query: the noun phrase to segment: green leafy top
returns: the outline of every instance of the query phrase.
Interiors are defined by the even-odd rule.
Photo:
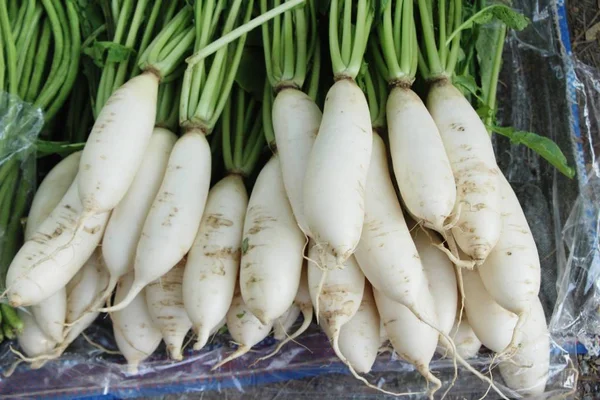
[[[290,86],[300,89],[304,84],[309,63],[315,51],[317,40],[317,32],[316,13],[314,0],[307,0],[305,4],[276,17],[271,21],[262,25],[262,36],[267,77],[274,88]],[[281,0],[260,0],[260,13],[266,13],[269,6],[275,7],[280,5]]]
[[[469,3],[463,4],[463,0],[418,0],[418,5],[422,28],[422,35],[421,52],[419,56],[419,68],[425,79],[432,80],[443,78],[450,78],[454,73],[461,54],[461,36],[462,32],[477,25],[485,24],[494,20],[498,21],[512,29],[521,30],[527,27],[530,21],[526,17],[503,4],[495,4],[479,9],[463,22],[464,9],[469,8]],[[434,16],[433,10],[437,10],[437,16]]]
[[[375,62],[367,62],[369,63],[364,63],[358,78],[356,79],[358,84],[366,95],[370,113],[373,129],[383,129],[386,124],[386,108],[388,93],[387,85],[383,76],[377,66]],[[369,58],[371,58],[371,54],[369,54]]]
[[[345,78],[356,79],[361,69],[362,63],[375,13],[375,0],[359,0],[355,1],[347,0],[331,0],[329,18],[329,46],[334,76],[336,79]]]

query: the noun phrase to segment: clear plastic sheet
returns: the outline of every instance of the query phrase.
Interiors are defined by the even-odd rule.
[[[576,384],[576,351],[578,342],[585,344],[590,352],[598,351],[598,337],[600,333],[600,271],[599,246],[597,233],[600,213],[600,166],[595,158],[600,145],[598,135],[600,88],[600,75],[575,61],[571,56],[564,0],[515,0],[512,5],[533,19],[533,26],[523,32],[510,34],[506,45],[500,86],[499,117],[502,124],[543,134],[557,142],[577,170],[577,177],[571,180],[561,175],[532,152],[497,136],[494,140],[499,164],[518,195],[535,237],[542,263],[542,288],[540,294],[550,328],[552,346],[550,377],[544,399],[572,392]],[[0,379],[0,394],[7,397],[50,398],[87,397],[108,394],[119,398],[159,396],[207,391],[225,391],[238,393],[240,398],[260,398],[276,396],[287,398],[330,396],[337,398],[380,398],[379,394],[347,375],[347,369],[335,357],[325,336],[314,326],[296,342],[287,344],[277,357],[252,365],[255,360],[273,350],[275,341],[270,337],[257,346],[254,351],[212,373],[210,367],[235,348],[227,335],[217,335],[203,351],[195,352],[188,345],[181,363],[167,361],[164,345],[141,367],[138,376],[127,376],[123,357],[105,353],[80,336],[62,357],[35,371],[21,364],[10,377]],[[380,356],[367,379],[383,386],[388,390],[401,392],[425,390],[425,382],[412,366],[387,353]],[[488,386],[461,368],[459,378],[447,398],[480,398]],[[93,342],[112,350],[116,349],[108,318],[102,315],[86,333]],[[431,366],[434,373],[448,385],[454,373],[451,360],[437,357]],[[1,367],[5,370],[16,360],[5,343],[0,349]],[[490,354],[483,353],[472,364],[478,369],[486,373],[491,358]],[[494,370],[494,380],[509,395],[518,396],[504,387],[499,372]],[[275,383],[286,381],[285,385],[268,391]],[[296,386],[301,378],[315,378]],[[489,398],[498,398],[492,391]]]

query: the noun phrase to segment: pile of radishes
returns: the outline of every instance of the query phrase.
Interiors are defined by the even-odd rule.
[[[27,219],[26,241],[8,268],[7,295],[11,305],[17,307],[26,326],[18,341],[28,360],[37,365],[58,356],[103,312],[110,313],[116,343],[133,374],[164,340],[171,360],[182,360],[185,340],[191,330],[196,339],[192,351],[200,351],[225,324],[238,349],[213,368],[244,354],[273,332],[281,343],[273,353],[306,331],[314,316],[330,340],[335,353],[358,379],[375,389],[396,395],[368,382],[361,374],[368,373],[388,340],[396,353],[426,377],[430,396],[443,385],[428,367],[436,353],[466,367],[504,396],[488,376],[475,370],[465,360],[476,356],[482,345],[494,352],[505,386],[525,394],[543,393],[548,378],[550,346],[543,308],[539,300],[540,262],[533,236],[515,193],[497,165],[488,130],[466,97],[451,83],[453,48],[437,43],[425,2],[388,2],[381,14],[373,12],[372,0],[330,1],[329,42],[335,83],[328,89],[322,113],[314,95],[320,72],[315,3],[311,0],[261,26],[269,83],[264,96],[264,128],[254,123],[261,115],[252,96],[236,85],[221,117],[226,173],[210,188],[212,159],[207,127],[192,115],[179,114],[184,133],[180,136],[155,124],[160,74],[150,68],[115,91],[103,107],[82,152],[72,154],[55,166],[39,187]],[[417,71],[418,43],[413,13],[421,14],[427,52],[422,50],[430,90],[423,101],[410,87]],[[265,129],[271,155],[253,183],[248,179],[263,147],[261,131]],[[363,66],[364,51],[371,43],[383,62]],[[195,74],[196,64],[190,63],[186,74]],[[263,14],[272,4],[261,0]],[[294,329],[300,313],[304,322]]]

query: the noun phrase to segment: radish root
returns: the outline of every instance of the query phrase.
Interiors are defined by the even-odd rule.
[[[249,352],[251,348],[247,346],[243,345],[240,345],[237,350],[211,368],[211,372],[219,368],[225,364],[231,361],[240,357]]]
[[[295,341],[295,339],[307,330],[310,325],[312,321],[313,314],[313,310],[312,306],[305,306],[302,310],[304,320],[302,324],[293,334],[289,336],[278,344],[275,350],[267,355],[260,358],[251,365],[254,365],[259,362],[267,359],[272,357],[278,353],[284,345],[291,341]],[[312,353],[309,348],[305,348]]]

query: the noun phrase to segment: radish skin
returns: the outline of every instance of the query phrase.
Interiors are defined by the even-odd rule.
[[[354,253],[360,239],[364,218],[365,190],[372,148],[372,128],[368,105],[364,94],[355,82],[348,79],[340,79],[331,87],[326,97],[322,121],[308,161],[304,184],[304,209],[307,225],[312,237],[322,250],[321,254],[332,253],[337,261],[329,267],[339,266]]]
[[[310,292],[308,286],[308,275],[307,268],[303,268],[299,287],[293,304],[284,315],[280,319],[287,315],[289,317],[286,323],[290,325],[286,327],[281,323],[280,328],[283,332],[280,334],[281,340],[277,336],[276,326],[274,326],[274,338],[281,341],[280,342],[272,353],[258,359],[261,361],[270,358],[279,352],[283,346],[289,342],[294,340],[307,330],[312,322],[313,316],[313,307]],[[299,328],[294,332],[288,334],[289,329],[296,320],[300,312],[303,314],[303,322]],[[275,320],[275,324],[279,323],[279,320]]]
[[[59,162],[46,176],[38,188],[34,196],[28,216],[24,236],[26,241],[30,239],[35,232],[59,203],[73,182],[77,173],[81,156],[81,151],[71,154]]]
[[[84,215],[107,212],[116,207],[128,190],[140,166],[154,126],[156,113],[159,79],[154,73],[145,72],[125,83],[111,95],[97,117],[83,151],[79,168],[78,180],[79,195],[85,211]]]
[[[305,235],[310,235],[308,225],[304,213],[304,184],[308,161],[322,118],[322,112],[312,99],[302,91],[294,88],[285,88],[278,93],[273,103],[272,116],[273,126],[285,189],[298,225]]]
[[[439,131],[431,115],[418,95],[408,88],[397,86],[391,91],[387,101],[387,116],[390,150],[395,175],[399,190],[407,210],[419,223],[423,222],[424,226],[443,233],[445,220],[451,216],[456,202],[456,188],[453,172]]]
[[[531,307],[531,312],[525,317],[527,318],[522,327],[522,336],[516,352],[512,358],[507,361],[503,361],[499,364],[500,372],[508,387],[513,389],[525,396],[538,396],[544,393],[546,384],[549,377],[550,351],[550,340],[543,308],[539,299],[534,301]]]
[[[13,260],[8,270],[6,281],[10,303],[15,307],[36,304],[49,297],[65,286],[72,277],[76,274],[93,252],[101,240],[110,213],[97,214],[85,220],[83,224],[79,224],[79,218],[82,211],[82,205],[79,199],[76,178],[67,192],[50,215],[36,231],[34,235],[22,246]]]
[[[43,330],[39,326],[33,316],[33,315],[23,310],[19,309],[17,312],[24,326],[22,333],[18,335],[18,342],[21,348],[27,356],[32,357],[42,356],[52,351],[56,343],[52,338],[45,334]]]
[[[63,338],[63,332],[65,324],[67,309],[67,302],[66,289],[62,288],[39,304],[31,306],[30,310],[34,317],[38,325],[43,332],[55,342],[61,342]]]
[[[145,220],[162,182],[170,154],[177,139],[176,135],[166,129],[155,127],[140,166],[128,191],[113,211],[107,225],[102,244],[102,253],[111,277],[111,281],[107,290],[107,295],[112,292],[119,278],[128,272],[134,266],[135,254]]]
[[[199,351],[208,341],[210,334],[225,317],[231,304],[237,280],[241,253],[243,223],[248,201],[248,196],[242,178],[237,175],[229,175],[221,180],[210,190],[198,232],[188,256],[182,283],[183,302],[197,338],[194,349]]]
[[[274,321],[273,332],[273,336],[275,340],[279,341],[283,341],[290,335],[290,331],[293,325],[298,318],[301,312],[300,308],[294,302],[282,316],[278,318]]]
[[[151,283],[145,288],[147,305],[150,315],[155,326],[161,331],[162,337],[166,345],[170,358],[178,361],[183,359],[182,350],[183,343],[186,336],[192,325],[183,305],[183,299],[182,284],[184,271],[186,260],[182,259],[177,265],[166,274],[158,280]]]
[[[463,277],[465,296],[465,312],[469,322],[478,339],[482,342],[484,346],[497,353],[502,353],[509,346],[517,320],[517,316],[496,303],[486,290],[477,271],[463,270]]]
[[[518,199],[506,178],[501,173],[500,178],[500,189],[502,197],[502,233],[499,241],[486,260],[478,269],[482,281],[489,295],[502,307],[524,318],[530,311],[531,304],[537,300],[541,282],[541,272],[539,254],[531,231]]]
[[[454,266],[445,254],[438,249],[435,245],[441,243],[434,232],[427,233],[417,229],[414,239],[415,244],[418,250],[427,279],[429,291],[433,297],[436,313],[438,317],[438,327],[444,334],[449,335],[453,326],[457,311],[458,292],[456,276]]]
[[[429,365],[437,348],[438,332],[419,320],[407,307],[386,297],[380,292],[374,289],[374,298],[381,318],[390,341],[395,351],[404,359],[412,364],[434,387],[430,392],[430,397],[441,387],[441,381],[430,372]],[[418,301],[423,310],[428,314],[430,319],[437,318],[433,297],[423,282]]]
[[[481,341],[477,337],[470,325],[466,316],[464,316],[460,322],[456,321],[452,329],[453,335],[452,335],[456,346],[457,352],[462,358],[467,359],[476,357],[477,354],[482,345]]]
[[[238,286],[236,289],[231,305],[226,317],[228,330],[231,335],[234,342],[239,345],[238,349],[215,365],[211,370],[217,369],[229,362],[249,352],[252,347],[260,342],[268,336],[274,323],[262,324],[260,320],[254,315],[244,301]]]
[[[453,172],[457,189],[457,199],[454,212],[459,215],[457,223],[452,229],[452,233],[459,247],[480,265],[485,260],[498,241],[502,227],[500,212],[499,171],[489,135],[479,116],[461,92],[446,80],[433,84],[427,99],[427,106],[440,132]]]
[[[360,306],[355,315],[341,327],[339,337],[339,345],[341,353],[345,355],[348,360],[355,370],[360,373],[369,373],[377,356],[380,343],[380,320],[373,296],[372,290],[370,285],[366,283]]]
[[[241,257],[240,282],[241,292],[245,304],[256,317],[265,325],[270,323],[285,313],[293,302],[299,286],[303,262],[303,253],[306,240],[298,226],[285,192],[278,156],[274,155],[259,174],[249,200],[243,228],[243,241],[245,247]]]
[[[129,293],[112,307],[100,311],[108,312],[121,310],[129,304],[146,285],[164,275],[180,261],[189,251],[197,234],[207,198],[211,172],[211,154],[209,145],[204,135],[196,131],[190,131],[183,135],[176,143],[170,155],[164,178],[145,221],[137,248],[134,266],[134,280]]]
[[[132,301],[124,308],[118,311],[110,313],[113,324],[113,330],[116,342],[119,349],[127,361],[128,365],[127,369],[129,373],[134,374],[138,372],[139,364],[151,355],[156,349],[160,343],[162,338],[160,330],[154,326],[152,319],[149,313],[145,297],[144,291],[138,293]],[[121,278],[116,291],[115,302],[121,302],[125,296],[129,294],[134,281],[133,273],[130,272]]]
[[[375,289],[381,292],[387,297],[410,307],[414,308],[420,285],[426,279],[420,257],[407,226],[400,204],[397,198],[389,172],[384,142],[379,135],[373,133],[372,157],[366,187],[365,215],[361,238],[355,253],[356,258],[363,272]]]

